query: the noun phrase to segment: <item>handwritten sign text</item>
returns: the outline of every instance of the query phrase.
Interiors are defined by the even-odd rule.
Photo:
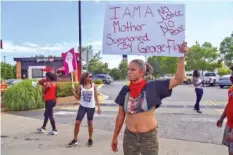
[[[103,43],[103,54],[126,55],[145,55],[166,56],[170,56],[177,57],[183,55],[181,46],[184,41],[185,37],[185,18],[184,5],[176,4],[123,4],[121,5],[109,5],[106,7],[105,22],[104,26]]]

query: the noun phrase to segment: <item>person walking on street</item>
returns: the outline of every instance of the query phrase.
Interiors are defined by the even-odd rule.
[[[55,74],[51,72],[47,72],[46,75],[46,79],[43,79],[39,81],[39,84],[42,85],[43,95],[45,103],[44,121],[44,122],[41,128],[37,129],[39,132],[44,133],[46,130],[46,126],[49,118],[52,127],[52,131],[48,133],[50,134],[48,135],[54,135],[58,134],[56,127],[55,122],[53,115],[53,109],[56,105],[56,76]]]
[[[76,99],[80,101],[80,104],[76,119],[74,130],[74,137],[72,141],[67,145],[71,146],[76,145],[78,142],[78,135],[81,123],[85,115],[86,114],[87,114],[88,128],[89,134],[88,145],[91,146],[93,145],[92,135],[93,133],[93,118],[94,116],[96,103],[97,103],[98,109],[97,108],[97,113],[100,114],[101,112],[100,106],[98,98],[98,94],[96,86],[92,82],[92,78],[90,73],[86,72],[81,75],[81,77],[79,87],[76,94],[76,92],[74,88],[73,90],[73,94]]]
[[[194,111],[195,109],[198,113],[202,113],[200,110],[200,102],[202,98],[203,94],[203,90],[202,86],[203,82],[200,76],[200,72],[198,70],[194,70],[193,75],[193,83],[195,88],[196,96],[196,102],[194,107]]]
[[[155,109],[159,107],[162,103],[162,99],[171,96],[173,88],[183,83],[185,72],[185,56],[179,58],[176,75],[173,79],[160,80],[156,80],[146,81],[144,77],[146,73],[150,72],[147,67],[146,63],[142,60],[136,59],[131,61],[128,68],[128,79],[130,80],[130,84],[128,87],[127,85],[123,86],[115,100],[119,107],[118,113],[116,118],[115,127],[112,139],[111,147],[113,152],[118,151],[118,136],[125,120],[126,128],[124,133],[123,144],[123,149],[124,155],[158,155],[159,144],[157,136],[158,132],[157,130],[158,126],[157,120],[155,118]],[[188,48],[186,42],[183,45],[184,56],[188,53]]]
[[[232,85],[229,89],[228,92],[228,102],[223,113],[220,118],[217,122],[216,124],[218,128],[222,127],[222,124],[225,118],[227,117],[227,121],[224,132],[223,137],[222,144],[228,147],[228,149],[229,155],[233,155],[233,66],[231,67],[232,73],[232,74],[230,78]]]

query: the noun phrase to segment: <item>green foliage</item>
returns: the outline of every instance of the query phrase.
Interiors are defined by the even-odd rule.
[[[190,49],[190,50],[186,59],[187,64],[186,65],[186,70],[192,70],[196,69],[204,71],[203,70],[213,71],[221,65],[219,62],[220,62],[218,58],[219,58],[219,54],[217,48],[212,46],[211,44],[206,42],[201,47],[199,44],[193,45]]]
[[[57,95],[56,93],[57,97],[62,97],[71,96],[73,95],[72,90],[72,82],[57,82]],[[76,89],[78,86],[78,85],[76,82],[75,85]]]
[[[99,79],[95,80],[94,83],[98,85],[103,84],[103,81]]]
[[[231,72],[231,71],[229,67],[220,67],[222,68],[218,68],[218,73],[220,76],[224,75],[232,73]]]
[[[112,69],[111,69],[109,74],[112,78],[113,77],[114,80],[120,80],[121,78],[121,73],[119,69],[115,68],[114,68]]]
[[[88,65],[88,71],[89,71],[93,74],[99,74],[103,73],[105,74],[109,72],[108,63],[105,63],[101,62],[100,52],[98,52],[98,53],[94,55],[93,59],[91,60],[90,61]]]
[[[233,31],[230,37],[227,37],[221,42],[220,47],[220,51],[222,58],[223,62],[224,60],[225,65],[230,66],[233,64]]]
[[[118,68],[120,73],[120,79],[126,79],[127,77],[128,70],[128,66],[127,61],[122,60],[120,63]]]
[[[152,57],[148,57],[147,61],[153,68],[153,76],[156,77],[157,77],[161,74],[174,74],[176,73],[177,67],[178,58],[170,57],[164,57],[160,56],[162,57],[150,56]]]
[[[3,62],[2,61],[0,65],[1,71],[1,78],[4,79],[10,79],[15,78],[16,74],[15,73],[15,67],[9,64]]]
[[[4,93],[3,102],[7,109],[7,110],[14,111],[20,111],[27,110],[40,109],[44,107],[44,104],[42,96],[42,91],[41,87],[34,88],[32,85],[32,80],[26,80],[7,88],[6,92]]]

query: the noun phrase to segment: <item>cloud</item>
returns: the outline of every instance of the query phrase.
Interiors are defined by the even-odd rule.
[[[97,51],[102,51],[102,41],[92,41],[88,43],[83,46],[91,45],[94,52],[96,51],[99,52]]]
[[[39,53],[46,54],[52,54],[53,52],[57,54],[59,53],[59,54],[63,52],[68,50],[73,47],[77,48],[77,45],[73,43],[66,42],[62,43],[52,44],[39,45],[34,43],[26,42],[21,43],[19,44],[9,41],[4,41],[3,44],[3,50],[2,48],[1,52],[8,53],[16,53],[14,52],[21,53],[26,53],[35,54]]]

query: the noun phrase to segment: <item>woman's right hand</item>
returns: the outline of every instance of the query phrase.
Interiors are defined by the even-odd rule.
[[[118,151],[118,147],[116,146],[118,146],[118,142],[117,138],[114,138],[112,141],[111,147],[113,152],[117,152]]]
[[[222,126],[223,120],[219,119],[216,124],[217,126],[217,127],[221,128]]]

